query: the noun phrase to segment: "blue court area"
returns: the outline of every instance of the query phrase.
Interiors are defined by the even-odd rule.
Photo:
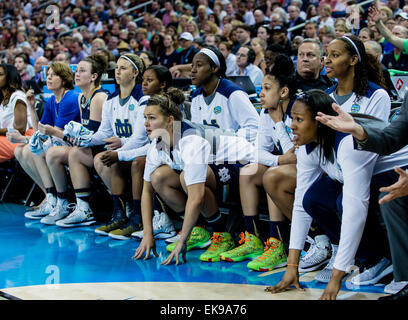
[[[137,240],[117,240],[104,236],[99,235],[94,232],[94,226],[69,229],[53,226],[44,225],[37,220],[30,220],[24,217],[25,207],[17,204],[0,204],[0,291],[8,288],[54,284],[91,283],[124,282],[159,282],[187,282],[241,284],[266,286],[278,283],[284,273],[284,269],[264,274],[248,270],[246,266],[247,262],[235,263],[222,262],[212,263],[201,262],[198,258],[203,250],[191,251],[187,253],[187,264],[163,266],[159,263],[164,260],[168,253],[165,248],[164,240],[157,241],[159,257],[146,260],[134,261],[132,257],[138,245]],[[383,285],[361,287],[356,291],[375,293],[383,293]],[[306,288],[324,289],[325,285],[312,280],[300,283]],[[349,290],[344,284],[342,290]]]

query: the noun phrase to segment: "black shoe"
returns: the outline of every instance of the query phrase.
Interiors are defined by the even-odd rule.
[[[408,285],[405,286],[405,287],[398,292],[394,294],[389,295],[378,298],[378,300],[389,301],[408,301]]]

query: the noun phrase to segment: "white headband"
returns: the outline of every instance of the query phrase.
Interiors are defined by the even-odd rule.
[[[361,62],[361,56],[357,47],[353,41],[348,37],[347,36],[343,36],[340,38],[344,39],[353,46],[356,52],[356,53],[358,56],[359,61]]]
[[[216,54],[211,50],[206,48],[202,48],[199,52],[200,53],[202,53],[206,55],[220,68],[220,63],[218,58]]]
[[[127,59],[125,60],[129,61],[136,70],[139,71],[139,70],[136,64],[128,57],[124,55],[120,56],[119,58]]]

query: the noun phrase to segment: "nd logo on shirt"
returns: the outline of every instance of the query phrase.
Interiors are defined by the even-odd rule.
[[[353,104],[351,107],[351,112],[359,112],[361,107],[359,107],[361,106],[357,104]]]
[[[115,126],[116,133],[117,137],[122,138],[126,138],[131,136],[132,134],[132,125],[130,124],[128,119],[126,119],[122,122],[120,119],[116,119]]]

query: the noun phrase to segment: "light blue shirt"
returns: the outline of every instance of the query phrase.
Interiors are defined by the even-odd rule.
[[[244,70],[243,74],[242,75],[238,66],[234,73],[234,75],[238,76],[241,75],[249,76],[255,87],[256,86],[261,86],[264,75],[261,69],[253,64],[249,64]]]

